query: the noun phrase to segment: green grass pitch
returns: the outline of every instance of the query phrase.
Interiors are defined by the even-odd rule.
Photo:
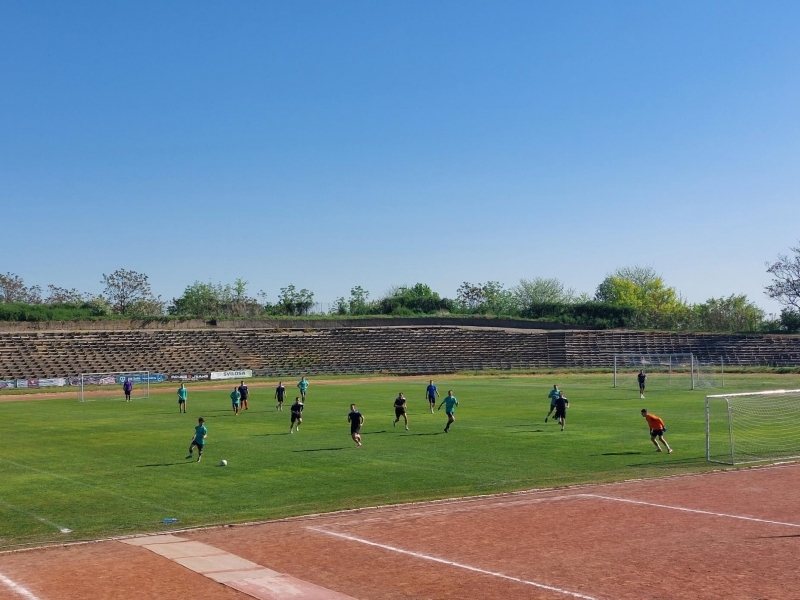
[[[444,434],[445,412],[430,415],[424,395],[425,378],[405,378],[394,381],[347,382],[310,386],[301,432],[289,436],[289,401],[282,413],[276,412],[272,388],[251,388],[250,410],[234,418],[227,391],[189,387],[188,414],[179,414],[174,388],[156,391],[149,400],[77,402],[72,394],[62,399],[0,403],[0,548],[162,530],[164,518],[177,518],[179,527],[259,520],[347,508],[533,488],[657,476],[719,468],[705,462],[704,397],[708,390],[687,391],[655,385],[643,402],[634,387],[611,389],[611,375],[556,375],[436,378],[442,397],[450,387],[461,402],[450,434]],[[800,387],[798,375],[759,374],[727,376],[725,392]],[[639,411],[643,406],[665,419],[668,429],[667,439],[676,451],[671,455],[655,453]],[[543,423],[549,405],[546,394],[557,382],[571,402],[564,433],[555,422]],[[209,434],[202,463],[184,459],[198,416],[204,416]],[[345,418],[353,401],[367,419],[362,431],[364,448],[356,451]],[[400,390],[407,396],[411,431],[393,427],[393,401]],[[294,398],[294,382],[287,385],[289,397]]]

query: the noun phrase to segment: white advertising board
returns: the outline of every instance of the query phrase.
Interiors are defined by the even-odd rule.
[[[243,370],[234,370],[214,372],[210,372],[210,379],[213,380],[230,379],[249,378],[253,376],[253,371],[248,369]]]

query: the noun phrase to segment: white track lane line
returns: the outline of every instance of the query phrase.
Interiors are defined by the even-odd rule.
[[[22,586],[0,573],[0,582],[17,594],[28,600],[41,600],[37,596]]]
[[[691,513],[755,522],[789,527],[800,528],[800,524],[777,521],[744,516],[721,513],[710,511],[665,505],[661,504],[603,495],[593,494],[583,494],[584,497],[594,498],[612,501],[655,507]]]
[[[501,573],[487,570],[448,560],[379,543],[374,542],[360,538],[315,527],[307,527],[306,529],[327,535],[337,537],[390,551],[463,569],[508,580],[553,592],[584,600],[599,600],[595,597],[515,577]]]

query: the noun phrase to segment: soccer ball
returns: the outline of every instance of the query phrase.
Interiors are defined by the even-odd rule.
[[[227,460],[224,460],[224,459],[220,461],[220,466],[227,466]]]

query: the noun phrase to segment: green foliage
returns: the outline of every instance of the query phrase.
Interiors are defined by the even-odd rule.
[[[574,289],[565,287],[561,281],[555,278],[548,278],[536,277],[530,280],[521,279],[518,285],[512,289],[518,308],[522,312],[534,305],[553,304],[570,304],[574,302],[576,295]]]
[[[780,320],[782,330],[788,333],[796,333],[800,332],[800,311],[786,308],[781,311]]]
[[[515,297],[511,291],[505,289],[503,285],[496,281],[487,281],[486,284],[473,284],[465,281],[458,289],[456,300],[452,305],[455,310],[472,314],[515,315],[519,313]]]
[[[307,315],[314,303],[313,299],[314,294],[306,289],[297,290],[293,283],[281,289],[277,303],[271,307],[273,314],[295,316]]]
[[[453,301],[446,298],[442,298],[426,284],[418,283],[411,287],[401,286],[394,289],[386,296],[379,300],[377,307],[380,314],[386,314],[406,316],[416,314],[428,314],[443,311],[451,311],[453,307]]]
[[[187,287],[181,297],[173,300],[168,309],[169,314],[173,315],[208,318],[215,317],[257,316],[264,313],[264,309],[255,299],[248,297],[246,291],[247,282],[240,278],[232,284],[212,283],[204,283],[197,281]]]
[[[98,303],[88,302],[83,304],[65,303],[48,305],[42,304],[8,303],[0,303],[0,321],[26,321],[31,322],[88,320],[108,315],[107,310]]]
[[[692,310],[695,321],[694,329],[708,331],[753,332],[760,330],[765,316],[764,311],[748,300],[746,295],[732,295],[727,298],[711,298],[704,303],[693,306]]]
[[[149,283],[149,279],[146,274],[124,269],[119,269],[108,275],[103,274],[101,283],[105,286],[104,295],[112,307],[112,311],[118,314],[134,317],[153,316],[161,316],[164,312],[164,303],[160,298],[153,295]]]
[[[629,327],[635,320],[637,312],[633,307],[597,302],[586,302],[574,304],[552,303],[533,304],[527,307],[522,313],[522,317],[572,325],[589,326],[603,328],[610,328]]]

